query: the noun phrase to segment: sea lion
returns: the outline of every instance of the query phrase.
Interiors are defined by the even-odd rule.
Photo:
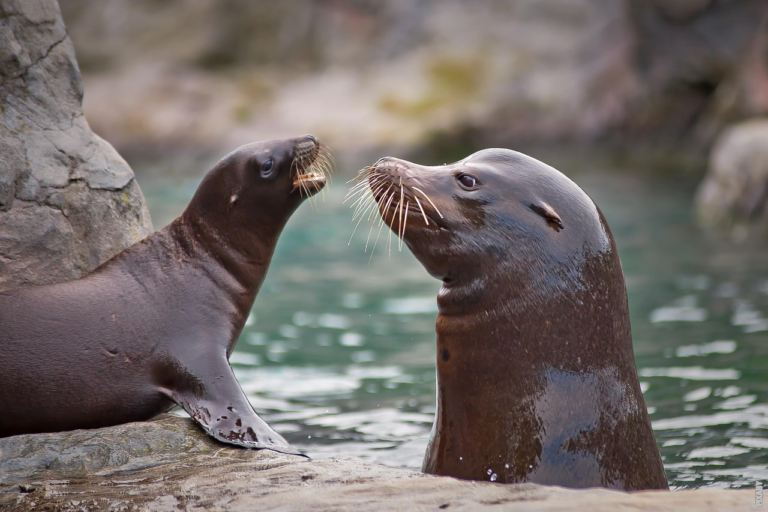
[[[430,167],[387,157],[361,172],[359,190],[369,195],[369,201],[360,198],[358,215],[365,212],[366,204],[378,209],[381,219],[403,240],[428,272],[443,283],[437,298],[437,412],[422,471],[466,479],[551,484],[573,487],[599,486],[628,490],[669,488],[639,383],[633,356],[626,289],[618,254],[610,229],[598,207],[575,183],[553,168],[523,154],[504,149],[486,149],[453,164]]]
[[[183,214],[169,225],[122,252],[79,280],[46,286],[17,289],[0,294],[0,436],[101,427],[148,419],[178,404],[212,436],[221,441],[250,448],[265,448],[286,453],[300,453],[256,414],[234,376],[228,360],[263,281],[280,234],[290,216],[304,200],[325,186],[326,152],[314,137],[308,136],[287,140],[275,140],[244,145],[223,158],[207,173]]]

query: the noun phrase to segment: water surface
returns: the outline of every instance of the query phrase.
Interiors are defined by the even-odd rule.
[[[393,236],[390,247],[384,231],[373,255],[364,251],[368,227],[363,224],[349,246],[351,212],[341,203],[351,168],[344,168],[323,200],[301,206],[284,231],[266,280],[231,360],[238,378],[256,409],[274,428],[313,457],[348,454],[390,466],[420,468],[435,408],[434,326],[439,282],[428,276],[404,245],[401,253]],[[742,248],[708,239],[691,223],[690,205],[698,178],[608,163],[603,158],[571,160],[560,158],[557,166],[583,187],[601,207],[616,238],[627,280],[637,368],[669,480],[674,488],[707,486],[740,487],[768,480],[768,259],[765,250]],[[181,212],[211,161],[193,159],[181,162],[133,162],[156,227],[161,227]]]

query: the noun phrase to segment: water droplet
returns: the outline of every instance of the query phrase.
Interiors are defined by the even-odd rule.
[[[459,459],[461,461],[463,461],[463,457],[460,456]]]
[[[494,482],[496,481],[498,477],[496,473],[493,473],[490,477],[490,481]]]
[[[308,435],[308,439],[311,439],[312,436],[310,435]]]
[[[509,467],[509,463],[505,463],[505,469],[509,469],[510,465]]]
[[[531,465],[529,465],[529,468],[531,469],[534,467]]]
[[[492,470],[490,469],[488,469],[487,472],[488,475],[491,475],[492,474]]]

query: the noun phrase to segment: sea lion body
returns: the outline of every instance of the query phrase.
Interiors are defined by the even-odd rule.
[[[280,231],[304,198],[323,188],[324,177],[306,172],[319,152],[319,144],[310,136],[290,140],[261,142],[243,146],[223,159],[207,174],[185,212],[170,225],[130,247],[78,281],[0,292],[0,436],[100,427],[147,419],[178,404],[210,434],[222,441],[253,448],[267,448],[288,453],[299,453],[257,416],[236,381],[228,360],[266,274]]]
[[[531,482],[576,487],[601,486],[627,490],[668,488],[667,483],[634,365],[626,291],[618,253],[608,225],[596,205],[575,183],[554,169],[534,159],[507,149],[483,150],[451,165],[428,167],[393,158],[383,158],[364,174],[384,221],[399,235],[430,274],[444,282],[438,295],[437,340],[437,412],[423,467],[424,472],[475,480],[503,482]]]

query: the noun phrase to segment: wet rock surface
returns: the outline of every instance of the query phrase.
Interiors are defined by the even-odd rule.
[[[162,415],[154,420],[95,430],[16,436],[0,440],[0,509],[10,511],[45,510],[220,510],[471,510],[483,508],[526,510],[746,510],[754,505],[754,490],[710,490],[626,493],[601,489],[577,490],[531,484],[504,485],[424,475],[414,471],[374,465],[353,457],[338,457],[314,460],[267,451],[252,451],[221,444],[206,436],[191,420],[170,415]]]
[[[68,36],[56,0],[9,0],[0,4],[0,290],[31,284],[45,284],[78,278],[151,232],[151,221],[141,192],[128,165],[109,144],[91,131],[82,111],[83,87],[72,44]]]

